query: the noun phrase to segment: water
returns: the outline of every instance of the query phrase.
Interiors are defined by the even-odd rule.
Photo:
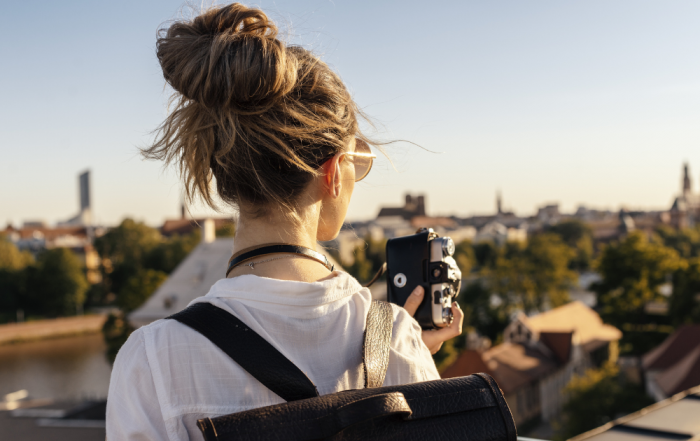
[[[51,398],[59,400],[103,399],[107,396],[111,367],[104,355],[106,349],[101,333],[85,335],[0,346],[0,401],[5,394],[24,389],[28,390],[32,398]]]

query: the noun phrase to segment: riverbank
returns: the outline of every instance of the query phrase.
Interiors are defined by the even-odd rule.
[[[95,333],[100,332],[106,320],[107,316],[103,314],[40,320],[22,323],[13,323],[0,325],[0,345],[76,335]]]

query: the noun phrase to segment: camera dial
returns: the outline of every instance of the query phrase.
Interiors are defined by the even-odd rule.
[[[452,256],[454,254],[455,250],[455,245],[453,240],[449,237],[443,237],[442,239],[441,237],[443,255],[446,257]]]

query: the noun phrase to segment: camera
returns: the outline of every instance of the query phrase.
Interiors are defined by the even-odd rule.
[[[416,234],[388,240],[386,247],[387,269],[387,300],[402,307],[414,289],[419,285],[424,288],[425,296],[414,317],[423,329],[432,329],[446,327],[452,322],[451,304],[459,294],[462,276],[454,258],[455,245],[451,237],[440,237],[431,229],[421,228]]]

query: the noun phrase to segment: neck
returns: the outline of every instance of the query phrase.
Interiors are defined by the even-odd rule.
[[[318,226],[320,211],[320,203],[307,206],[296,222],[291,222],[289,218],[282,213],[270,214],[260,217],[247,216],[242,210],[236,230],[233,253],[237,253],[250,248],[259,247],[268,244],[280,243],[298,245],[316,250]],[[253,269],[246,265],[240,265],[231,270],[228,277],[234,277],[247,274],[251,274],[270,278],[308,282],[322,280],[330,276],[327,268],[318,262],[304,257],[300,256],[266,262]]]
[[[282,214],[271,215],[255,218],[247,216],[242,213],[237,224],[233,253],[249,248],[258,247],[266,244],[279,243],[298,245],[313,249],[316,249],[317,225],[318,221],[314,222],[306,216],[301,218],[301,222],[297,224],[290,222],[288,218]]]

